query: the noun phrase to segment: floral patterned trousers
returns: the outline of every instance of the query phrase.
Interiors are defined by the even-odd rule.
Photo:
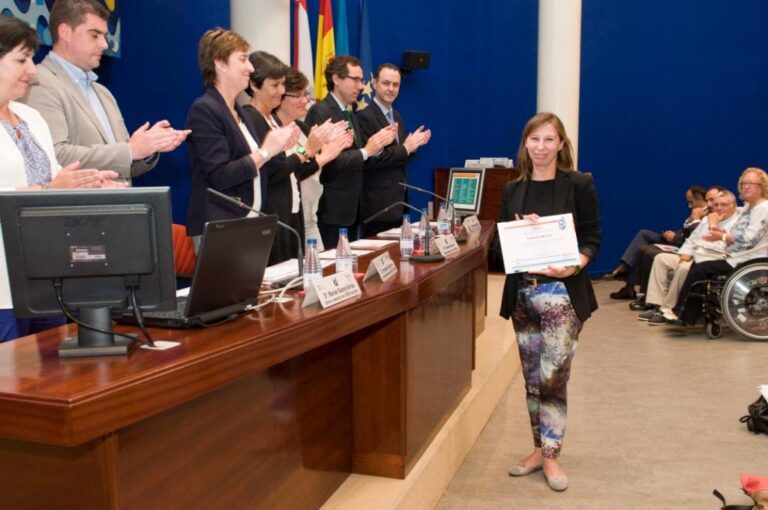
[[[567,410],[567,386],[572,361],[582,324],[576,315],[564,284],[558,280],[533,286],[526,285],[521,282],[512,319],[517,338],[521,362],[525,379],[527,404],[535,447],[541,448],[544,458],[557,458],[560,453],[565,429]]]

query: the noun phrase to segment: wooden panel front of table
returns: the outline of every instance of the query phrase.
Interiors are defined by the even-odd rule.
[[[179,347],[165,351],[134,350],[127,356],[59,360],[57,349],[62,337],[75,331],[71,325],[0,345],[0,509],[164,509],[214,508],[318,509],[351,472],[404,478],[470,387],[474,337],[482,326],[481,310],[485,309],[485,264],[492,225],[485,222],[480,237],[463,246],[459,255],[442,263],[418,265],[400,261],[395,244],[390,250],[400,272],[388,282],[365,282],[362,296],[323,311],[317,304],[303,309],[299,295],[289,304],[272,305],[223,326],[194,330],[151,329],[155,338],[181,342]],[[371,256],[359,259],[364,271]]]

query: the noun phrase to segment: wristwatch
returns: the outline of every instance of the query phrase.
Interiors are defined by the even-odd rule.
[[[261,155],[264,161],[266,161],[270,159],[270,155],[268,150],[262,147],[259,147],[256,152]]]

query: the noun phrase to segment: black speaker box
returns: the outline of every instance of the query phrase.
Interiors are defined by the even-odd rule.
[[[430,61],[430,53],[426,51],[408,50],[403,52],[402,59],[402,68],[410,70],[419,69],[425,69],[429,67]]]

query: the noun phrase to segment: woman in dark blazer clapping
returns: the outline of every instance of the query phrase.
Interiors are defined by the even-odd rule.
[[[527,404],[534,440],[534,451],[510,469],[510,476],[523,476],[543,468],[548,485],[554,490],[561,491],[568,487],[568,479],[558,462],[565,428],[567,404],[566,395],[571,363],[583,323],[597,307],[590,280],[584,268],[597,254],[601,240],[598,204],[592,177],[573,170],[572,148],[561,120],[552,113],[542,112],[533,117],[525,126],[518,151],[518,168],[521,173],[517,180],[507,183],[503,191],[500,222],[524,219],[535,221],[542,216],[569,213],[573,214],[580,255],[580,264],[576,266],[552,266],[537,272],[507,275],[505,283],[500,314],[505,318],[511,317],[516,334],[526,386]]]
[[[255,125],[235,100],[238,94],[246,89],[253,68],[248,58],[249,45],[239,34],[218,28],[207,31],[201,38],[199,49],[199,62],[203,80],[207,88],[205,93],[194,102],[187,116],[187,128],[192,130],[188,138],[192,182],[187,231],[198,242],[205,223],[211,220],[245,217],[246,211],[212,198],[206,191],[209,187],[239,200],[257,210],[262,210],[269,199],[266,193],[268,169],[272,158],[295,144],[300,132],[295,125],[273,130],[261,141],[257,134]]]

